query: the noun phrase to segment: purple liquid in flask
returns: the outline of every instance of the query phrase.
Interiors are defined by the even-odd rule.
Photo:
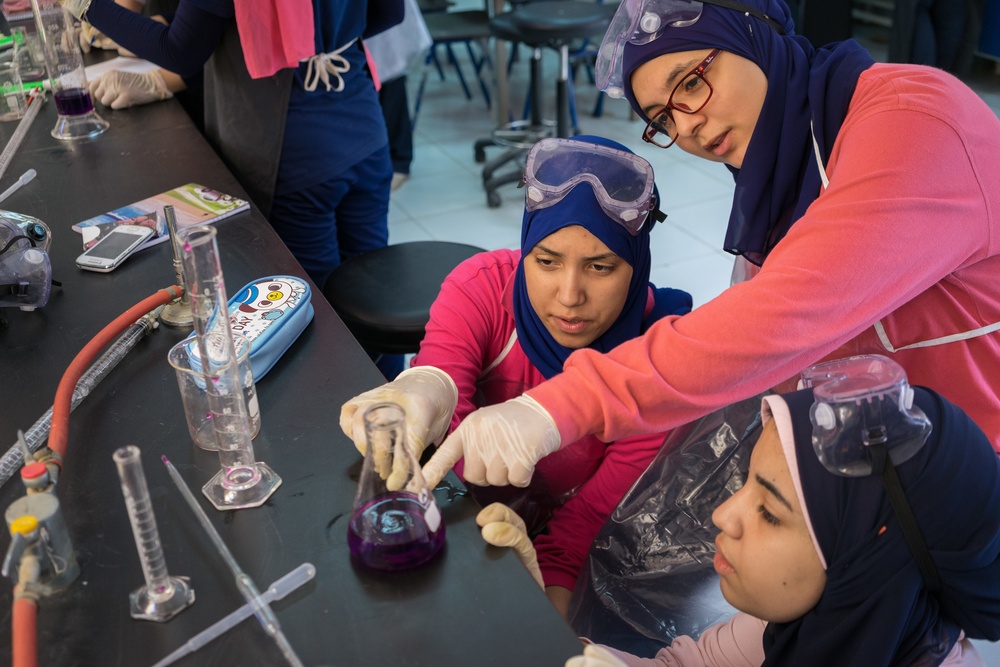
[[[406,491],[399,491],[391,494],[375,498],[354,511],[348,529],[348,543],[352,559],[359,564],[376,570],[403,570],[421,565],[429,561],[440,551],[445,539],[445,529],[439,510],[428,493],[429,504],[422,503],[417,495]]]
[[[64,116],[73,116],[82,115],[93,111],[93,104],[90,92],[83,88],[69,88],[57,91],[54,95],[55,102],[58,113]]]

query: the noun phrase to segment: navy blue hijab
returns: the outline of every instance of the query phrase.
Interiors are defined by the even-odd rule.
[[[645,224],[638,235],[632,236],[624,227],[608,216],[600,206],[590,184],[582,183],[570,191],[561,201],[547,208],[524,212],[521,236],[521,256],[514,279],[513,304],[517,334],[521,346],[531,362],[548,379],[562,371],[563,364],[573,349],[562,346],[551,336],[530,303],[524,273],[524,259],[540,241],[564,227],[579,225],[599,239],[612,251],[633,268],[626,300],[621,313],[612,326],[587,347],[604,353],[623,342],[639,336],[652,321],[669,314],[683,314],[690,311],[692,303],[690,295],[679,290],[659,289],[655,291],[656,307],[644,321],[649,285],[650,262],[649,237],[652,220]],[[572,140],[610,147],[631,153],[627,147],[609,139],[593,136],[577,136]]]
[[[626,44],[623,55],[623,77],[626,96],[639,116],[646,117],[637,103],[630,82],[631,74],[642,64],[666,53],[718,48],[741,56],[757,64],[767,76],[768,90],[741,169],[730,168],[736,182],[734,201],[723,249],[759,264],[819,194],[822,183],[813,150],[809,124],[812,119],[824,166],[827,162],[861,73],[874,63],[869,53],[852,39],[815,49],[804,36],[795,35],[790,11],[782,0],[740,0],[774,18],[786,30],[783,36],[765,22],[730,9],[704,3],[701,17],[691,26],[665,29],[662,36],[645,45]]]
[[[914,404],[928,416],[933,428],[922,450],[897,467],[899,478],[943,583],[939,596],[930,596],[896,519],[879,477],[846,478],[829,473],[820,462],[812,446],[809,409],[813,401],[811,388],[782,396],[790,411],[794,435],[794,449],[803,495],[802,501],[827,564],[827,585],[816,607],[792,623],[770,623],[764,635],[765,665],[849,664],[876,667],[884,665],[938,665],[950,651],[962,629],[970,638],[1000,640],[1000,461],[980,428],[959,408],[931,390],[916,387]]]

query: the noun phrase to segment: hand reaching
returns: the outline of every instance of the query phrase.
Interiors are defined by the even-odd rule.
[[[173,94],[168,90],[163,77],[157,70],[145,73],[138,73],[119,70],[113,70],[92,81],[88,85],[91,95],[103,104],[114,109],[123,109],[133,106],[146,104],[171,98]]]
[[[444,442],[423,468],[424,477],[429,485],[434,486],[464,456],[463,478],[472,484],[501,486],[510,485],[525,487],[530,481],[536,464],[541,458],[558,450],[561,444],[561,438],[554,420],[538,402],[525,394],[502,403],[480,409],[470,414]]]

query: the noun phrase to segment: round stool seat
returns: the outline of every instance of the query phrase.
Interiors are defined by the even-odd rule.
[[[617,6],[571,0],[546,0],[521,5],[510,12],[510,22],[521,37],[512,41],[519,41],[532,46],[546,45],[557,49],[572,40],[603,35],[607,29]],[[492,20],[497,21],[499,16]]]
[[[323,289],[324,295],[361,345],[368,350],[385,354],[417,353],[429,318],[429,309],[438,295],[443,280],[461,261],[486,250],[474,246],[449,242],[421,241],[392,245],[354,257],[342,263],[331,275]]]

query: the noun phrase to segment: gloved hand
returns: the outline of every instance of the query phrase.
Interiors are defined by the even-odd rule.
[[[428,444],[440,442],[446,434],[458,401],[458,389],[451,377],[441,370],[430,366],[419,366],[405,370],[393,381],[361,394],[342,405],[340,417],[340,425],[344,433],[351,438],[359,451],[364,455],[367,441],[364,424],[364,414],[370,406],[380,403],[389,402],[399,404],[406,413],[406,438],[417,459]],[[384,460],[383,468],[404,466],[405,462]],[[399,489],[392,477],[387,480],[389,490]],[[385,478],[389,473],[379,468],[379,473]],[[429,488],[437,486],[438,478]],[[376,463],[381,460],[376,452]]]
[[[602,646],[592,644],[585,647],[582,655],[571,658],[565,663],[565,667],[628,667],[625,663]]]
[[[497,502],[489,505],[480,511],[476,518],[476,522],[482,529],[482,536],[487,543],[499,547],[510,547],[514,549],[519,560],[529,572],[537,584],[544,590],[544,584],[538,563],[535,549],[527,534],[526,525],[519,515],[502,503]]]
[[[145,73],[138,73],[119,70],[113,70],[88,83],[89,90],[93,98],[114,109],[121,109],[171,98],[173,94],[167,89],[163,76],[156,70]]]
[[[133,55],[126,50],[121,48],[117,43],[87,22],[83,21],[80,25],[80,29],[78,33],[78,40],[83,53],[89,53],[91,49],[113,50],[117,50],[120,55]]]
[[[525,394],[502,403],[480,409],[470,414],[444,442],[423,468],[424,479],[432,489],[458,460],[464,457],[463,478],[472,484],[502,486],[509,484],[525,488],[530,481],[536,464],[541,458],[558,450],[561,444],[561,437],[553,419],[538,402]]]
[[[91,0],[58,0],[59,4],[63,6],[68,11],[77,19],[82,20],[91,3]]]

